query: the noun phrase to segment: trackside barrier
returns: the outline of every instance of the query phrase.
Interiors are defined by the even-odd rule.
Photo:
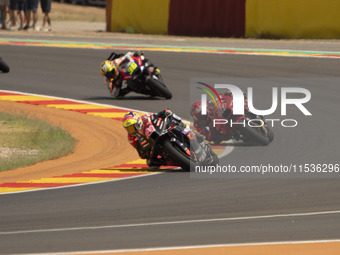
[[[123,32],[153,34],[165,34],[191,36],[230,37],[279,38],[340,39],[340,0],[334,0],[220,0],[107,0],[107,30],[114,32]]]
[[[169,34],[174,35],[197,36],[228,37],[243,37],[245,33],[245,0],[171,0],[170,5],[170,13],[168,25],[168,30]]]
[[[168,29],[169,11],[169,6],[170,0],[109,0],[112,1],[111,14],[111,31],[120,32],[136,33],[159,34],[167,34]]]
[[[111,8],[111,12],[107,11],[111,15],[108,19],[108,24],[109,31],[116,32],[147,33],[145,34],[168,34],[177,35],[200,36],[243,37],[245,25],[245,0],[107,0],[107,8]]]
[[[340,38],[340,0],[252,0],[247,0],[246,5],[246,37],[265,38],[299,38],[322,39],[333,39]]]

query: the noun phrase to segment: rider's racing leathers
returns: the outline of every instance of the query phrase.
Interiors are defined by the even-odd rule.
[[[122,88],[123,82],[123,76],[119,73],[116,79],[112,80],[108,80],[105,76],[105,79],[106,85],[111,95],[111,97],[115,99],[122,98],[127,94],[132,91],[134,91],[128,86]],[[129,52],[125,54],[116,54],[113,52],[108,59],[113,62],[113,63],[117,68],[118,72],[121,69],[120,64],[125,60],[127,55],[130,54],[134,54],[132,55],[136,57],[142,55],[143,55],[143,53],[139,51],[135,52],[136,53]]]
[[[171,121],[179,125],[185,126],[187,125],[182,122],[181,118],[174,114],[170,110],[166,109],[158,113],[147,114],[141,117],[143,124],[142,129],[135,135],[128,134],[128,140],[131,145],[136,149],[139,155],[143,159],[147,159],[147,164],[151,167],[157,167],[166,164],[157,154],[155,155],[152,154],[153,142],[154,142],[150,137],[152,133],[156,130],[152,122],[155,119],[162,119],[168,116],[171,118]]]

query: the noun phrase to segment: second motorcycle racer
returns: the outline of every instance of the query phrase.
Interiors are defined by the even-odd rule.
[[[228,89],[220,96],[222,104],[216,104],[210,99],[207,104],[207,115],[202,115],[202,104],[200,100],[193,103],[190,113],[194,120],[194,126],[198,133],[205,136],[207,140],[216,144],[233,139],[263,145],[267,145],[273,141],[274,135],[263,116],[258,116],[249,111],[246,96],[246,94],[244,103],[245,115],[233,115],[233,95]],[[218,119],[222,119],[229,123],[238,123],[232,126],[225,124],[214,124],[214,120]],[[251,126],[247,124],[250,120],[256,125]],[[244,125],[241,124],[243,121]]]
[[[172,95],[171,93],[164,83],[159,69],[155,66],[146,58],[142,52],[139,51],[135,52],[129,52],[125,54],[116,54],[115,52],[111,53],[107,60],[103,61],[100,66],[100,70],[101,74],[105,79],[106,84],[112,98],[116,99],[120,99],[132,91],[138,93],[152,96],[153,97],[162,97],[166,99],[171,99]]]

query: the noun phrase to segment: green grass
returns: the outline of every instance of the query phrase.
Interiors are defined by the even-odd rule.
[[[0,171],[14,169],[19,167],[32,165],[36,163],[48,160],[55,159],[65,156],[73,152],[76,141],[72,136],[63,130],[60,126],[58,127],[53,126],[47,122],[33,118],[28,118],[24,115],[14,115],[0,112]]]

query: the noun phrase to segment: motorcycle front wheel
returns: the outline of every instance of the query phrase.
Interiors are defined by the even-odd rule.
[[[272,142],[274,139],[274,134],[272,130],[272,129],[267,126],[266,127],[268,134],[267,135],[269,142]]]
[[[244,126],[240,125],[237,129],[242,135],[245,141],[253,142],[264,146],[268,145],[270,142],[270,141],[264,130],[263,131],[262,127],[251,127],[247,125]]]
[[[168,155],[172,160],[180,165],[182,169],[190,171],[190,164],[191,163],[190,158],[188,155],[179,148],[175,146],[174,147],[170,141],[166,141],[163,146],[163,149]]]

